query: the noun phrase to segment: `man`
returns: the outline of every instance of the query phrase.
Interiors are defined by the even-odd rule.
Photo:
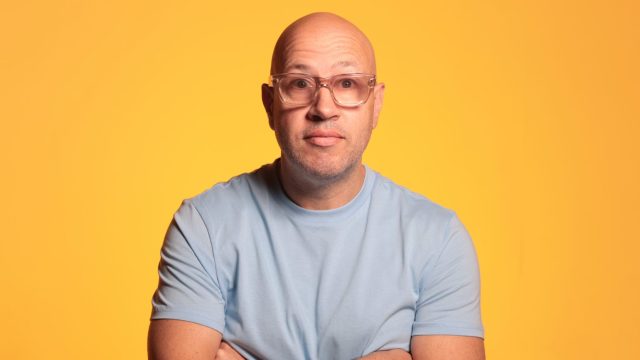
[[[379,116],[383,100],[384,84],[376,82],[374,51],[366,36],[350,22],[333,14],[316,13],[301,18],[289,26],[278,39],[272,59],[271,84],[262,87],[264,105],[281,150],[281,158],[249,174],[243,174],[183,202],[167,231],[159,268],[160,282],[153,299],[153,310],[149,336],[149,357],[155,359],[357,359],[484,359],[483,330],[480,316],[478,267],[472,241],[455,214],[395,184],[362,164],[362,156]]]

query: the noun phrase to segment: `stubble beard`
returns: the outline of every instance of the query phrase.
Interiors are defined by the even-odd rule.
[[[293,147],[285,143],[284,139],[278,138],[283,158],[296,173],[296,175],[317,186],[327,186],[335,183],[345,178],[355,170],[361,164],[363,148],[362,151],[354,149],[343,155],[336,155],[327,160],[322,160],[317,158],[313,159],[311,155],[305,154],[301,151],[294,150]]]

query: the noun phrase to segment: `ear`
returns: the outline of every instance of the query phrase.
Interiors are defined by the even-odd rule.
[[[274,93],[274,89],[267,84],[262,84],[261,90],[262,92],[262,101],[269,120],[269,125],[271,129],[274,129],[273,116],[273,107]]]
[[[385,83],[377,83],[374,88],[374,94],[373,117],[373,121],[372,128],[375,128],[377,125],[379,116],[382,108],[383,102],[383,98],[385,87]]]

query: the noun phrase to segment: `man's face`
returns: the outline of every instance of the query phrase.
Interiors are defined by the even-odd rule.
[[[361,163],[361,158],[375,126],[382,103],[383,84],[377,84],[365,104],[355,107],[345,107],[335,104],[328,88],[320,87],[313,102],[306,106],[293,106],[284,102],[273,88],[263,87],[263,99],[270,117],[270,125],[275,132],[286,165],[309,176],[319,179],[327,179],[338,178]],[[302,73],[324,78],[346,73],[373,73],[376,69],[370,52],[360,37],[343,30],[317,28],[309,30],[296,32],[290,36],[282,50],[281,58],[276,67],[278,73]]]

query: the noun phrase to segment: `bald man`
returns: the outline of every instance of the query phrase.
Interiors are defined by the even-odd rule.
[[[262,101],[282,154],[272,163],[217,185],[182,203],[168,229],[162,249],[159,269],[160,281],[152,301],[153,308],[149,336],[150,359],[390,359],[471,360],[484,359],[478,263],[472,241],[455,213],[399,186],[362,163],[362,155],[377,123],[383,101],[384,85],[377,81],[374,51],[367,37],[355,25],[333,14],[315,13],[299,19],[286,28],[276,43],[271,66],[271,82],[262,86]]]

